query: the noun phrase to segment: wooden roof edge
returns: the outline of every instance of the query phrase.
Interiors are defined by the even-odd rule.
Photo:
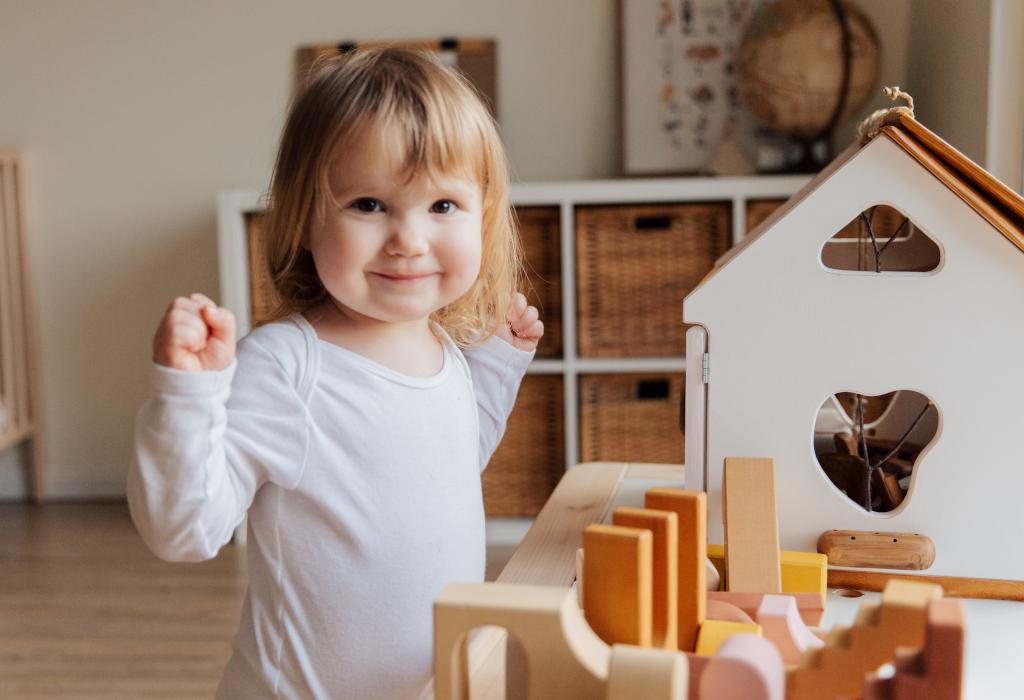
[[[945,141],[912,118],[900,114],[899,126],[885,126],[881,132],[900,147],[986,220],[1020,250],[1024,252],[1024,198],[986,171]]]

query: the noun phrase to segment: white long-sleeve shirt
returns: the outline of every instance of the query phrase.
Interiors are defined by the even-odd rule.
[[[213,557],[248,511],[248,589],[233,650],[217,698],[404,698],[416,695],[429,677],[432,658],[432,603],[448,581],[483,581],[485,540],[480,474],[501,437],[519,385],[532,356],[495,337],[464,353],[445,335],[443,369],[431,377],[409,377],[319,338],[306,320],[299,315],[255,330],[239,343],[236,363],[221,372],[185,372],[154,365],[152,393],[137,416],[134,460],[127,479],[131,515],[148,546],[163,559],[188,562]]]

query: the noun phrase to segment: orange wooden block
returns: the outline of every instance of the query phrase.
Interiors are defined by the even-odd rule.
[[[620,643],[651,647],[652,609],[652,552],[653,536],[650,530],[612,525],[595,524],[587,527],[584,533],[583,582],[584,614],[589,625],[602,640],[611,645]]]
[[[782,589],[775,493],[774,465],[772,459],[758,458],[725,458],[722,504],[724,523],[727,582],[728,590],[738,592],[779,593]]]
[[[678,519],[678,624],[677,629],[679,649],[685,651],[694,651],[699,628],[706,618],[707,510],[705,493],[672,488],[655,488],[647,491],[645,497],[645,508],[674,512]]]
[[[677,620],[678,590],[678,516],[673,512],[649,509],[620,507],[613,512],[613,525],[651,530],[653,536],[652,547],[652,646],[674,651],[678,649]]]

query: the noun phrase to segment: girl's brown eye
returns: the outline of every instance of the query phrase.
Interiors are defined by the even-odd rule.
[[[449,200],[440,200],[434,203],[431,208],[431,212],[434,213],[444,214],[451,213],[455,208],[455,204]]]
[[[356,209],[361,212],[368,213],[374,213],[384,210],[380,201],[372,198],[363,197],[356,200],[352,205]]]

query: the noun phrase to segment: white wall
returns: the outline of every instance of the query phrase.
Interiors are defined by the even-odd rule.
[[[81,0],[0,0],[0,144],[26,152],[30,247],[40,327],[42,397],[48,489],[54,496],[120,494],[130,450],[133,415],[143,396],[153,327],[172,296],[193,291],[216,294],[215,194],[232,187],[265,188],[290,87],[294,48],[313,42],[455,36],[497,38],[503,130],[517,175],[524,179],[612,176],[617,168],[617,88],[614,0],[435,0],[431,2],[315,0],[300,2]],[[0,454],[0,493],[17,494],[22,489],[18,452]]]
[[[26,152],[30,247],[39,320],[48,491],[55,497],[120,494],[130,450],[133,415],[144,394],[152,329],[172,296],[193,291],[217,294],[214,195],[225,188],[265,188],[289,92],[294,48],[316,42],[457,36],[497,38],[502,129],[517,177],[523,180],[602,178],[617,175],[619,143],[616,0],[432,0],[259,2],[178,0],[0,0],[0,145]],[[906,85],[909,27],[920,33],[913,0],[859,0],[859,4],[875,19],[884,45],[881,83]],[[20,494],[19,451],[0,453],[0,495]]]
[[[984,164],[986,152],[986,123],[988,92],[989,41],[991,0],[911,0],[914,20],[908,39],[910,48],[906,87],[914,97],[917,118],[973,160]]]

